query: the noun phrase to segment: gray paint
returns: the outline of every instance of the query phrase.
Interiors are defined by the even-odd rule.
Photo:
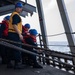
[[[43,11],[42,4],[41,0],[36,0],[36,2],[38,13],[40,25],[41,31],[42,36],[44,45],[46,45],[43,47],[47,48],[47,42],[48,44],[47,40],[47,37],[45,36],[47,36],[45,23]]]
[[[75,46],[75,41],[74,43],[75,40],[73,34],[70,34],[73,32],[71,27],[70,23],[67,12],[64,2],[64,0],[57,0],[57,2],[60,13],[63,24],[66,34],[67,39],[70,46]],[[75,53],[75,47],[70,47],[71,52],[74,53]],[[74,65],[75,63],[75,57],[73,57]]]

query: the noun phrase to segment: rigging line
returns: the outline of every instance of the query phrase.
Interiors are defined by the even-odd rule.
[[[59,35],[65,34],[65,31],[64,33],[60,33],[51,35],[47,35],[46,37],[58,36]]]
[[[65,34],[65,31],[64,33],[60,33],[51,35],[47,35],[46,37],[58,36],[59,35]],[[40,36],[42,36],[41,34]],[[39,35],[38,34],[38,36],[39,36]]]
[[[66,33],[67,34],[75,34],[75,32],[70,32],[72,33],[68,32],[63,32],[65,33],[60,33],[51,35],[47,35],[46,37],[55,36],[61,35]]]
[[[64,33],[60,33],[51,35],[47,35],[46,37],[51,37],[60,35],[65,34],[75,34],[75,32],[69,33],[71,32],[62,32]],[[40,36],[42,36],[41,34]],[[39,36],[39,35],[38,34],[38,36]]]

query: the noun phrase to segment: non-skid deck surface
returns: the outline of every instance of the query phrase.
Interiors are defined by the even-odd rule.
[[[64,71],[62,71],[53,67],[47,66],[43,66],[43,69],[36,69],[29,67],[26,66],[24,69],[15,70],[13,69],[8,69],[7,70],[6,65],[0,65],[0,75],[75,75]]]

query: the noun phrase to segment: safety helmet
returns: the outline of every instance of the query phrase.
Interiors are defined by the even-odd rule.
[[[23,26],[26,28],[30,28],[30,23],[29,25],[28,23]]]
[[[38,33],[36,29],[30,29],[29,32],[30,34],[36,36]]]
[[[4,20],[9,20],[10,18],[9,14],[8,16],[4,17]]]
[[[22,6],[24,5],[20,2],[19,2],[15,4],[15,8],[19,7],[20,8],[24,7]]]

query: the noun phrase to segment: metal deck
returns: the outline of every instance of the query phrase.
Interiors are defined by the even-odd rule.
[[[7,70],[6,65],[0,65],[0,75],[75,75],[70,73],[69,73],[65,71],[63,71],[59,69],[57,69],[53,67],[48,66],[44,66],[43,69],[35,69],[30,67],[26,67],[23,69],[17,69],[19,70],[12,69],[8,69]]]

